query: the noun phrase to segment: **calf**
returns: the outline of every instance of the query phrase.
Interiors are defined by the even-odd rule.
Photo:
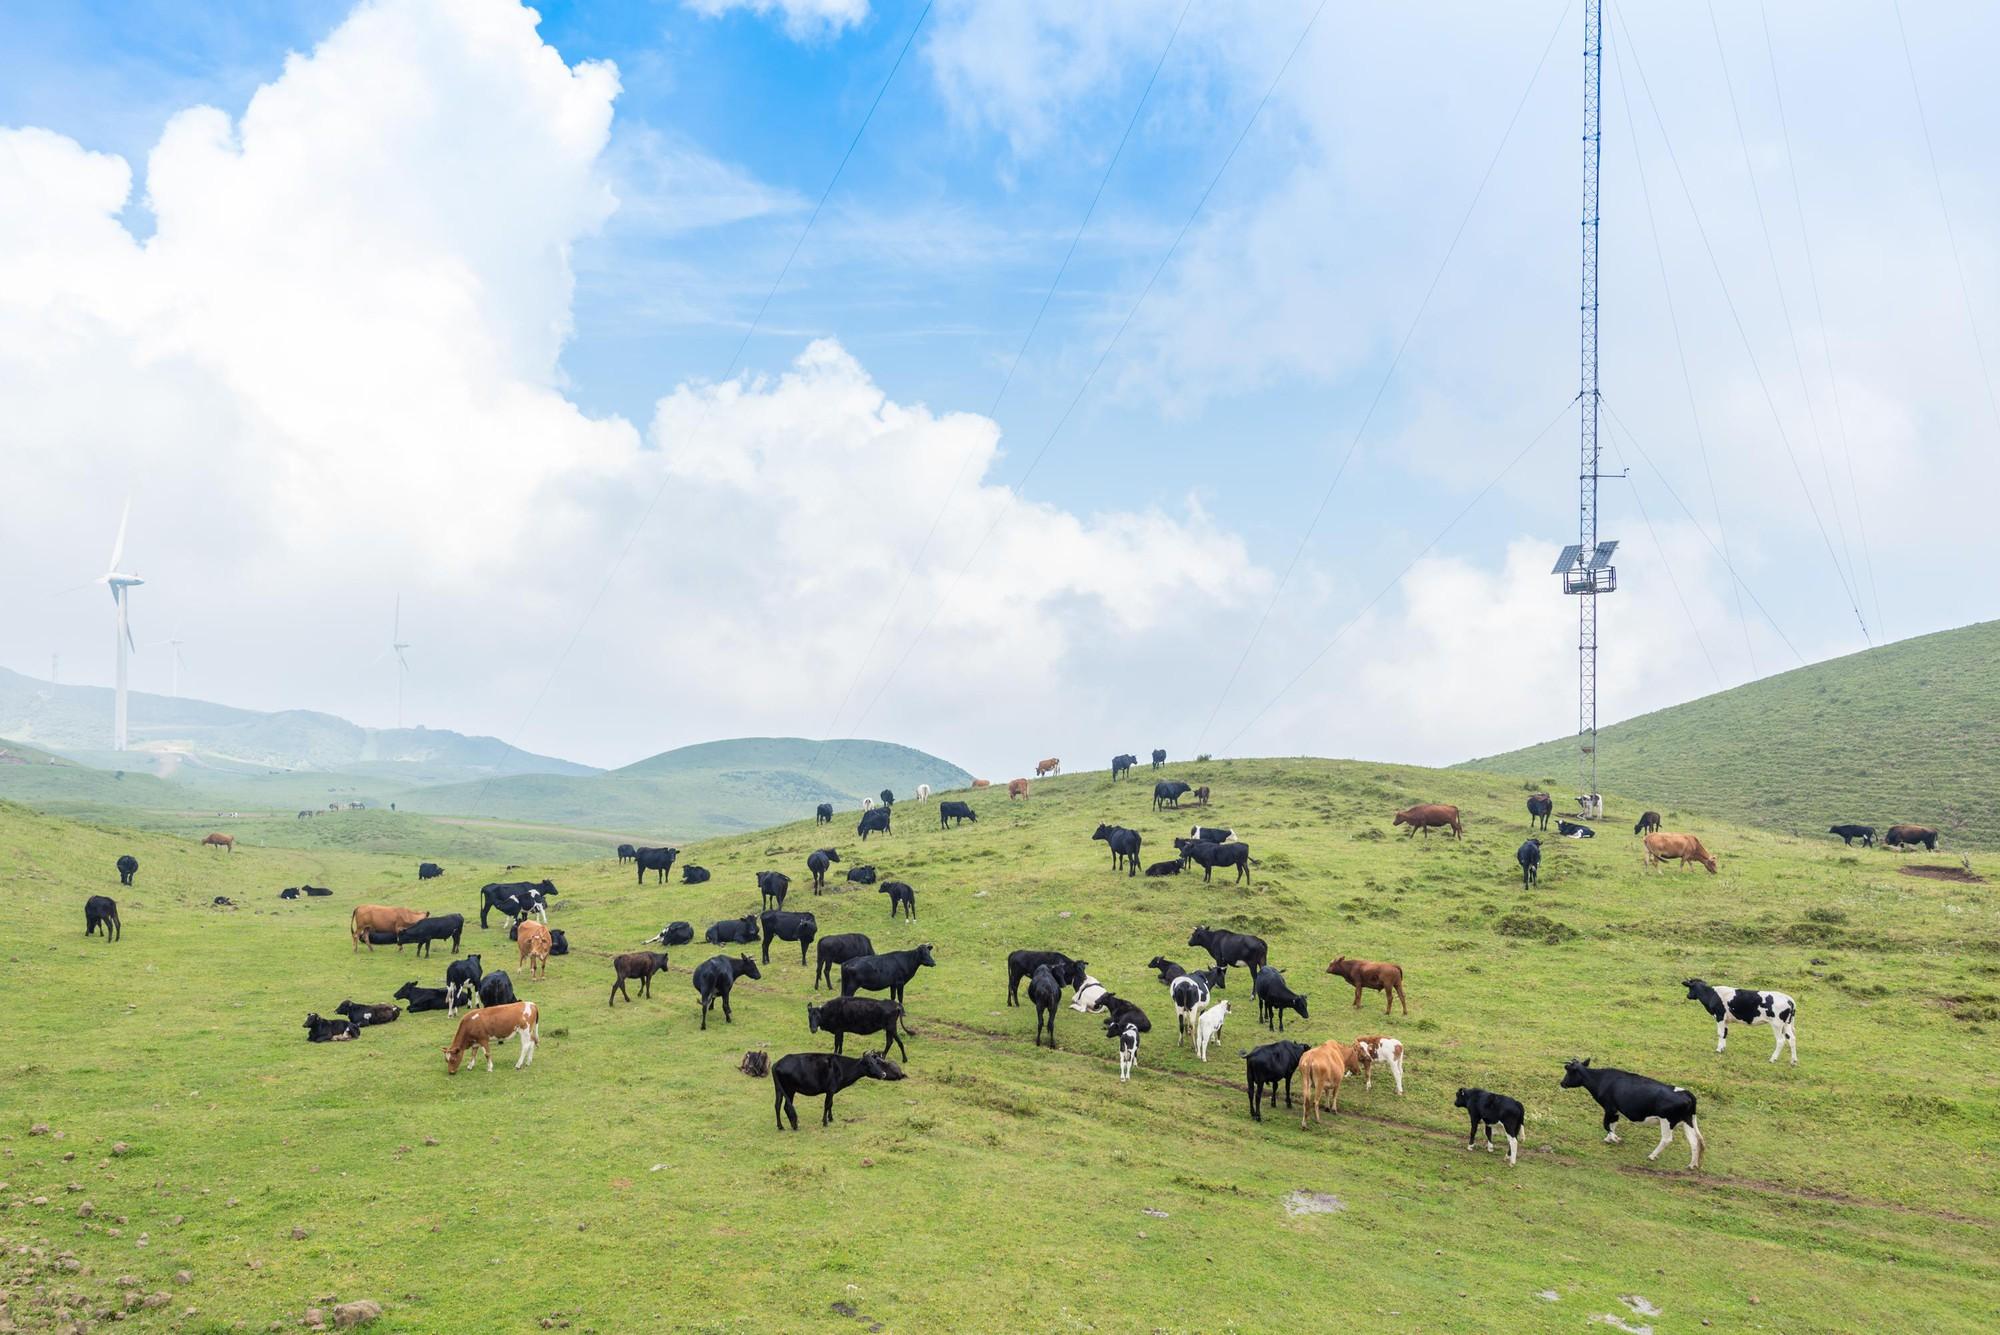
[[[324,1019],[316,1013],[309,1013],[303,1026],[307,1030],[309,1042],[349,1041],[360,1038],[360,1026],[350,1021]]]
[[[856,828],[857,835],[864,844],[871,833],[889,833],[891,829],[891,809],[883,808],[863,812]]]
[[[445,978],[445,987],[448,1015],[454,1015],[459,1005],[473,1006],[477,1003],[482,973],[481,956],[475,953],[449,963]]]
[[[1176,875],[1182,871],[1182,863],[1178,860],[1171,860],[1147,865],[1145,872],[1146,877],[1162,877]]]
[[[1657,871],[1666,860],[1679,860],[1684,871],[1690,864],[1698,862],[1712,875],[1718,871],[1717,860],[1707,852],[1697,837],[1685,834],[1654,832],[1644,837],[1645,864]]]
[[[1191,791],[1191,785],[1179,780],[1156,782],[1153,795],[1153,806],[1156,811],[1166,808],[1178,809],[1180,797]]]
[[[1844,845],[1850,845],[1858,838],[1865,847],[1873,848],[1875,831],[1873,826],[1854,824],[1844,824],[1830,827],[1828,833],[1842,837]]]
[[[366,1004],[343,1000],[335,1009],[335,1013],[344,1016],[348,1021],[363,1027],[377,1026],[394,1022],[400,1014],[400,1009],[392,1004]]]
[[[1041,967],[1048,966],[1060,982],[1073,987],[1080,986],[1086,977],[1086,961],[1072,959],[1061,952],[1023,949],[1011,952],[1007,959],[1008,975],[1007,1005],[1019,1005],[1018,990],[1023,979],[1031,976]]]
[[[1895,850],[1922,845],[1927,851],[1936,851],[1939,836],[1937,829],[1911,824],[1896,824],[1889,827],[1884,840],[1888,848]]]
[[[1211,1000],[1211,991],[1225,986],[1226,966],[1217,966],[1210,969],[1181,974],[1169,983],[1169,995],[1177,1011],[1177,1047],[1182,1035],[1191,1031],[1195,1020]]]
[[[807,860],[807,868],[812,877],[813,893],[818,896],[824,890],[827,868],[840,861],[837,851],[831,848],[821,848],[809,854]]]
[[[693,931],[691,925],[684,921],[675,921],[662,928],[660,932],[643,944],[658,944],[669,948],[679,945],[687,944],[693,942]]]
[[[1158,981],[1163,985],[1170,987],[1174,980],[1187,972],[1182,966],[1161,956],[1156,956],[1148,962],[1147,967],[1154,969],[1158,976]]]
[[[1143,840],[1137,831],[1101,823],[1093,834],[1092,839],[1106,842],[1112,854],[1112,866],[1115,872],[1122,864],[1127,868],[1129,876],[1136,876],[1139,855]]]
[[[679,853],[677,848],[635,848],[634,860],[636,867],[638,884],[643,885],[647,871],[655,872],[656,884],[663,883]]]
[[[464,925],[463,915],[454,913],[427,917],[399,931],[396,938],[398,944],[416,944],[418,956],[427,956],[437,941],[450,940],[454,956],[458,954]]]
[[[802,966],[807,963],[807,949],[817,933],[816,916],[809,912],[792,913],[773,910],[761,914],[763,962],[768,965],[771,945],[774,940],[796,941],[799,945]]]
[[[822,802],[816,806],[816,823],[825,824],[830,824],[833,818],[834,812],[833,804],[829,802]]]
[[[907,1053],[898,1030],[909,1034],[903,1006],[895,1002],[863,997],[831,998],[823,1003],[809,1003],[807,1009],[809,1033],[827,1032],[833,1035],[835,1054],[842,1053],[845,1035],[885,1034],[882,1055],[886,1057],[892,1043],[906,1061]]]
[[[514,1069],[522,1069],[531,1063],[538,1040],[539,1010],[535,1002],[513,1002],[506,1004],[491,1005],[463,1016],[451,1043],[443,1048],[448,1075],[456,1075],[467,1051],[475,1049],[486,1058],[488,1072],[493,1071],[491,1044],[503,1043],[511,1036],[519,1036],[521,1052]]]
[[[1390,1067],[1398,1096],[1403,1094],[1403,1065],[1406,1051],[1404,1045],[1395,1038],[1377,1035],[1357,1037],[1353,1046],[1358,1056],[1365,1079],[1364,1091],[1372,1091],[1372,1074],[1375,1063],[1386,1063]]]
[[[1545,792],[1531,794],[1527,800],[1527,809],[1530,819],[1531,828],[1538,827],[1546,831],[1553,809],[1553,801],[1551,795]]]
[[[1468,1110],[1470,1122],[1466,1151],[1474,1150],[1481,1126],[1485,1127],[1487,1152],[1494,1152],[1493,1127],[1498,1124],[1502,1129],[1508,1142],[1507,1163],[1515,1166],[1524,1119],[1524,1107],[1518,1100],[1481,1089],[1460,1087],[1456,1094],[1454,1106]]]
[[[914,948],[859,957],[844,962],[841,967],[840,988],[842,996],[852,996],[858,991],[887,991],[891,1000],[901,1003],[904,999],[904,989],[920,967],[934,967],[936,963],[930,944],[926,943]]]
[[[1292,1077],[1307,1049],[1306,1044],[1290,1040],[1279,1040],[1238,1054],[1245,1059],[1251,1117],[1256,1121],[1261,1121],[1261,1106],[1266,1085],[1270,1088],[1270,1100],[1275,1108],[1278,1083],[1284,1083],[1286,1107],[1293,1106],[1291,1085]]]
[[[1045,963],[1036,969],[1028,983],[1029,999],[1036,1011],[1035,1045],[1039,1046],[1045,1021],[1049,1037],[1049,1047],[1057,1047],[1054,1031],[1055,1015],[1061,1004],[1062,985]]]
[[[825,1096],[822,1126],[832,1125],[834,1094],[864,1078],[894,1081],[905,1078],[900,1068],[877,1054],[871,1052],[855,1058],[826,1053],[799,1053],[787,1055],[771,1065],[771,1073],[774,1089],[774,1116],[781,1133],[788,1117],[793,1131],[799,1130],[794,1100],[798,1094]]]
[[[1320,1109],[1324,1103],[1336,1114],[1339,1089],[1349,1066],[1350,1053],[1338,1040],[1329,1040],[1302,1053],[1298,1069],[1302,1077],[1303,1109],[1301,1115],[1301,1128],[1320,1120]]]
[[[908,884],[897,881],[888,881],[878,887],[878,892],[889,896],[890,916],[894,918],[899,907],[904,911],[906,919],[913,919],[915,915],[915,892]]]
[[[279,896],[280,900],[296,900],[300,898],[300,890],[296,887],[290,887],[280,891]]]
[[[711,872],[704,867],[694,864],[687,864],[682,867],[682,883],[686,885],[706,883],[711,879]]]
[[[488,1007],[512,1004],[517,1000],[509,975],[503,970],[496,970],[481,977],[478,986],[478,993],[482,1007]]]
[[[703,935],[707,944],[756,944],[760,938],[758,919],[753,915],[745,915],[739,919],[725,920],[712,924]]]
[[[1634,826],[1633,833],[1639,835],[1655,832],[1661,828],[1662,818],[1660,812],[1649,810],[1643,813],[1640,819]]]
[[[1575,839],[1587,839],[1594,838],[1595,832],[1590,827],[1566,820],[1557,820],[1557,833],[1563,837]]]
[[[1727,1030],[1730,1024],[1769,1024],[1774,1030],[1774,1049],[1768,1061],[1775,1063],[1789,1043],[1791,1051],[1791,1065],[1798,1063],[1794,1023],[1796,1008],[1793,998],[1783,992],[1711,986],[1698,977],[1684,980],[1686,999],[1699,1002],[1716,1022],[1718,1054],[1726,1048]]]
[[[876,879],[876,870],[873,865],[862,865],[849,868],[846,873],[846,878],[850,883],[867,884],[873,884]]]
[[[102,929],[105,940],[109,942],[122,939],[122,928],[116,903],[109,896],[93,895],[87,898],[84,908],[86,923],[86,936],[93,935]]]
[[[874,954],[874,947],[867,936],[859,933],[848,933],[818,938],[813,986],[816,991],[823,976],[828,987],[834,986],[834,966],[850,960]]]
[[[300,887],[304,895],[308,897],[324,897],[331,896],[333,892],[328,888],[314,887],[308,884]]]
[[[1517,850],[1517,860],[1521,869],[1524,891],[1538,882],[1538,873],[1542,854],[1540,840],[1536,838],[1529,838]]]
[[[1698,1170],[1706,1142],[1698,1127],[1696,1095],[1686,1089],[1615,1068],[1593,1068],[1590,1058],[1568,1060],[1560,1087],[1586,1089],[1602,1108],[1606,1143],[1620,1143],[1614,1126],[1620,1117],[1636,1122],[1657,1122],[1662,1128],[1661,1140],[1647,1158],[1653,1161],[1668,1146],[1677,1127],[1683,1131],[1691,1152],[1690,1170]]]
[[[1385,1015],[1391,1011],[1398,1000],[1402,1002],[1403,1012],[1407,1016],[1407,1001],[1403,987],[1403,971],[1400,965],[1390,962],[1381,962],[1352,959],[1342,956],[1329,964],[1326,973],[1344,978],[1354,989],[1354,1008],[1360,1007],[1363,990],[1382,990],[1385,995]]]
[[[1261,1004],[1259,1017],[1270,1028],[1274,1024],[1280,1033],[1284,1027],[1283,1014],[1284,1010],[1293,1010],[1302,1020],[1308,1018],[1308,998],[1291,990],[1278,969],[1267,965],[1257,971],[1253,984],[1253,992]]]
[[[757,965],[747,954],[732,958],[725,955],[717,955],[702,963],[693,974],[692,983],[699,996],[701,1012],[701,1028],[705,1031],[709,1010],[720,999],[726,1023],[733,1023],[730,1005],[730,992],[737,978],[746,976],[754,980],[762,977]]]
[[[437,863],[425,861],[420,863],[418,870],[418,876],[420,880],[432,879],[441,877],[443,873],[442,869]],[[629,846],[624,846],[621,852],[629,850]]]
[[[414,979],[405,983],[392,995],[406,1003],[405,1010],[409,1013],[436,1011],[445,1011],[449,1009],[446,989],[421,987]]]
[[[940,802],[939,807],[940,829],[944,828],[953,823],[962,823],[968,820],[977,822],[977,814],[966,802],[954,800]]]
[[[668,969],[668,955],[663,952],[633,952],[616,955],[612,960],[615,976],[607,1004],[614,1005],[617,997],[622,994],[628,1002],[632,1001],[627,985],[628,981],[635,979],[641,982],[641,996],[650,998],[650,984],[654,975]]]
[[[1211,798],[1211,788],[1207,785],[1199,785],[1192,792],[1198,806],[1208,806]]]
[[[116,862],[116,869],[119,874],[121,885],[131,886],[139,866],[137,859],[127,854],[119,857]]]
[[[616,855],[620,866],[624,865],[634,860],[636,856],[636,848],[631,844],[627,843],[616,846]]]
[[[1194,1041],[1195,1055],[1203,1062],[1207,1062],[1209,1048],[1219,1035],[1229,1011],[1229,1003],[1221,1000],[1203,1011],[1195,1022],[1194,1031]]]
[[[1119,1016],[1119,1020],[1107,1025],[1107,1036],[1115,1038],[1119,1045],[1120,1082],[1127,1082],[1136,1066],[1142,1027]]]
[[[1459,808],[1450,804],[1419,804],[1394,814],[1392,826],[1410,826],[1406,839],[1422,830],[1426,839],[1431,828],[1449,828],[1456,838],[1462,838],[1462,824]]]
[[[517,964],[526,963],[531,979],[546,977],[548,960],[553,949],[553,942],[548,927],[529,919],[518,924],[517,948],[519,953]]]
[[[1188,842],[1181,850],[1185,861],[1190,861],[1204,867],[1204,882],[1211,881],[1213,869],[1219,866],[1236,868],[1235,884],[1250,881],[1250,849],[1246,843],[1238,842],[1219,844],[1197,840]]]
[[[1262,939],[1253,935],[1214,930],[1204,925],[1197,928],[1189,937],[1187,945],[1205,949],[1217,965],[1243,965],[1254,971],[1263,968],[1267,961],[1268,946]]]
[[[756,872],[755,877],[760,897],[760,908],[776,908],[781,909],[789,889],[789,877],[782,873],[768,870]]]

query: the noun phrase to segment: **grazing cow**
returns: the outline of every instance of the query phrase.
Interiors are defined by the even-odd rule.
[[[872,863],[848,868],[846,872],[846,878],[850,883],[867,884],[874,884],[876,879],[876,870]]]
[[[226,852],[232,853],[236,842],[234,836],[222,833],[211,833],[202,840],[203,846],[215,846],[224,848]]]
[[[461,1004],[471,1007],[479,1003],[479,989],[482,976],[481,955],[474,953],[448,963],[445,979],[446,1007],[448,1015],[453,1015]]]
[[[503,970],[496,970],[481,977],[478,986],[478,994],[482,1008],[510,1004],[517,1000],[509,975]]]
[[[825,1096],[822,1126],[832,1125],[834,1094],[864,1078],[895,1081],[905,1078],[900,1068],[880,1055],[870,1052],[856,1058],[827,1053],[799,1053],[787,1055],[771,1065],[771,1073],[774,1089],[774,1117],[781,1133],[788,1117],[793,1131],[799,1130],[794,1100],[798,1094]]]
[[[1187,971],[1178,963],[1156,955],[1148,963],[1147,967],[1154,969],[1161,984],[1170,988],[1175,979],[1185,975]]]
[[[1269,1098],[1275,1108],[1279,1082],[1284,1084],[1286,1107],[1293,1106],[1291,1081],[1303,1055],[1307,1050],[1307,1044],[1290,1040],[1280,1040],[1238,1054],[1245,1059],[1251,1117],[1256,1121],[1261,1121],[1261,1106],[1266,1085],[1270,1088]]]
[[[1375,1064],[1384,1062],[1390,1067],[1398,1096],[1403,1094],[1403,1065],[1406,1052],[1404,1045],[1393,1037],[1374,1035],[1357,1037],[1353,1046],[1365,1076],[1365,1091],[1372,1091],[1372,1075]]]
[[[891,831],[891,813],[888,808],[869,811],[864,811],[856,828],[857,836],[865,843],[870,833],[886,833]]]
[[[1181,1040],[1181,1036],[1191,1031],[1197,1018],[1210,1002],[1212,991],[1225,986],[1227,966],[1216,966],[1211,969],[1185,973],[1173,979],[1169,986],[1169,996],[1175,1007],[1177,1020],[1177,1047]]]
[[[364,1027],[377,1026],[394,1022],[400,1014],[400,1009],[392,1004],[367,1004],[344,1000],[335,1009],[336,1014],[344,1016],[351,1022]]]
[[[1192,792],[1198,806],[1208,806],[1211,798],[1211,788],[1207,785],[1199,785]]]
[[[280,891],[278,897],[282,900],[296,900],[300,898],[300,890],[296,887],[291,887]]]
[[[1164,749],[1156,748],[1151,753],[1152,768],[1157,770],[1165,765],[1167,761],[1167,753]]]
[[[309,1013],[303,1026],[307,1030],[309,1043],[348,1041],[360,1038],[361,1026],[347,1020],[327,1020],[315,1013]]]
[[[1470,1122],[1466,1150],[1474,1150],[1481,1125],[1485,1127],[1487,1152],[1494,1152],[1493,1127],[1499,1124],[1508,1142],[1507,1162],[1509,1166],[1515,1165],[1524,1121],[1524,1107],[1518,1100],[1481,1089],[1460,1087],[1456,1094],[1454,1106],[1468,1110]]]
[[[517,944],[519,955],[517,965],[527,963],[531,980],[546,977],[548,959],[553,947],[553,941],[548,928],[539,922],[528,920],[518,924]]]
[[[1875,831],[1873,826],[1855,824],[1844,824],[1830,827],[1828,833],[1842,837],[1844,845],[1850,845],[1858,838],[1865,847],[1873,848]]]
[[[1665,860],[1679,860],[1683,871],[1692,863],[1701,863],[1711,875],[1717,872],[1717,860],[1707,852],[1696,836],[1675,833],[1653,832],[1644,837],[1645,864],[1657,871]]]
[[[641,984],[641,996],[649,998],[651,981],[656,973],[667,971],[668,955],[664,952],[630,952],[614,956],[612,960],[615,976],[607,1002],[608,1006],[615,1005],[616,998],[622,994],[629,1003],[633,1002],[627,987],[628,980],[637,979]]]
[[[1251,935],[1216,930],[1203,925],[1194,930],[1187,943],[1191,947],[1199,947],[1205,949],[1217,965],[1244,965],[1253,971],[1260,970],[1267,962],[1267,945],[1261,938]]]
[[[1660,830],[1662,823],[1662,818],[1659,812],[1647,809],[1633,828],[1634,835],[1648,834]]]
[[[1011,952],[1007,959],[1008,975],[1007,1005],[1013,1006],[1019,1005],[1018,990],[1022,980],[1033,975],[1040,968],[1047,967],[1061,983],[1073,987],[1081,986],[1087,976],[1087,960],[1074,960],[1061,952],[1023,949]]]
[[[1529,795],[1526,802],[1531,828],[1538,826],[1546,831],[1554,806],[1552,796],[1544,791]]]
[[[966,802],[954,800],[941,802],[939,808],[940,829],[953,822],[961,823],[967,820],[977,822],[977,814]]]
[[[1007,789],[1010,800],[1028,797],[1030,790],[1029,781],[1023,778],[1017,778],[1008,782]]]
[[[916,786],[916,798],[919,803],[927,802],[932,794],[932,786],[926,783],[922,783]]]
[[[703,935],[706,944],[756,944],[760,938],[758,920],[755,915],[745,915],[741,918],[719,921],[712,924]]]
[[[486,1059],[488,1072],[492,1071],[491,1045],[504,1042],[511,1036],[519,1036],[521,1050],[515,1069],[521,1069],[531,1064],[538,1041],[539,1010],[535,1002],[515,1002],[491,1006],[467,1014],[460,1022],[452,1043],[443,1048],[448,1075],[455,1075],[468,1051],[476,1048]]]
[[[1718,1054],[1725,1050],[1728,1026],[1732,1024],[1767,1024],[1773,1027],[1775,1042],[1769,1061],[1775,1063],[1789,1042],[1791,1050],[1791,1065],[1798,1063],[1794,1022],[1796,1010],[1794,999],[1782,992],[1712,986],[1698,978],[1684,980],[1687,999],[1699,1002],[1716,1022]]]
[[[1161,877],[1177,875],[1182,871],[1182,863],[1178,860],[1171,860],[1147,865],[1145,872],[1146,877]]]
[[[879,794],[882,805],[886,807],[893,806],[895,799],[892,790],[885,788]]]
[[[818,938],[815,960],[814,990],[818,990],[822,976],[829,987],[834,985],[834,966],[853,959],[874,954],[874,946],[866,935],[858,933],[847,933]]]
[[[1057,1047],[1054,1031],[1055,1015],[1060,1006],[1062,986],[1046,964],[1036,969],[1028,983],[1028,994],[1030,1002],[1036,1010],[1036,1028],[1034,1042],[1039,1047],[1045,1021],[1049,1037],[1049,1047]]]
[[[1209,1048],[1219,1035],[1229,1011],[1229,1002],[1220,1001],[1204,1010],[1194,1024],[1194,1041],[1195,1055],[1203,1062],[1207,1062]]]
[[[807,860],[807,868],[812,877],[813,893],[818,896],[824,890],[826,874],[828,867],[840,861],[837,851],[832,848],[820,848],[809,854]]]
[[[1198,826],[1191,827],[1189,841],[1211,842],[1217,844],[1225,844],[1238,841],[1235,830]]]
[[[399,933],[395,932],[372,930],[366,933],[366,942],[372,946],[398,944]]]
[[[1305,1129],[1309,1122],[1319,1122],[1321,1105],[1327,1104],[1336,1116],[1339,1089],[1348,1069],[1350,1055],[1346,1047],[1337,1040],[1329,1040],[1301,1054],[1298,1070],[1302,1079],[1302,1097],[1301,1128]]]
[[[1130,877],[1136,877],[1140,851],[1143,841],[1138,831],[1101,823],[1092,835],[1093,840],[1106,842],[1112,856],[1112,866],[1114,871],[1124,866]]]
[[[1697,1097],[1689,1090],[1616,1068],[1594,1068],[1589,1058],[1568,1060],[1560,1087],[1586,1089],[1602,1108],[1606,1143],[1620,1143],[1614,1126],[1621,1116],[1633,1122],[1657,1122],[1662,1128],[1662,1138],[1647,1160],[1655,1160],[1671,1141],[1676,1127],[1682,1130],[1691,1151],[1690,1170],[1698,1170],[1706,1143],[1697,1122]]]
[[[111,897],[100,895],[92,895],[87,898],[84,909],[86,920],[86,936],[94,935],[102,927],[104,938],[108,942],[122,939],[122,928],[116,903]]]
[[[711,878],[709,870],[696,864],[685,864],[682,869],[683,885],[707,883]]]
[[[709,1010],[720,999],[726,1023],[733,1023],[730,1005],[730,992],[737,978],[746,976],[752,979],[761,979],[761,974],[755,961],[745,954],[733,959],[725,955],[717,955],[702,963],[694,972],[692,982],[700,1000],[701,1014],[701,1028],[705,1031]]]
[[[816,823],[825,824],[830,824],[834,814],[834,805],[828,801],[817,804],[816,811]]]
[[[1888,828],[1885,840],[1887,847],[1894,850],[1921,845],[1928,851],[1936,851],[1939,836],[1937,829],[1911,824],[1895,824]]]
[[[663,883],[679,853],[678,848],[664,847],[660,848],[636,848],[634,858],[637,871],[637,883],[643,885],[645,875],[649,870],[655,872],[656,884]]]
[[[802,966],[807,963],[807,950],[817,933],[816,916],[809,912],[784,912],[772,910],[761,913],[763,962],[769,964],[771,943],[775,940],[795,941],[799,944]]]
[[[1392,826],[1410,826],[1406,839],[1422,830],[1426,839],[1431,828],[1449,828],[1455,837],[1462,838],[1462,823],[1458,806],[1447,804],[1420,804],[1394,814]]]
[[[420,880],[426,880],[441,877],[443,872],[440,866],[433,862],[421,862],[418,869],[418,876]]]
[[[781,909],[789,889],[789,877],[783,873],[768,870],[756,872],[755,879],[760,895],[760,908],[769,908],[773,907]]]
[[[464,923],[463,915],[454,913],[426,917],[397,932],[397,945],[416,944],[418,956],[428,956],[435,942],[449,939],[454,956],[459,953]]]
[[[884,1036],[882,1055],[886,1058],[892,1043],[906,1061],[907,1053],[900,1033],[909,1033],[904,1008],[898,1003],[871,998],[848,997],[807,1004],[809,1033],[827,1032],[833,1035],[835,1054],[844,1051],[844,1037],[850,1034],[863,1035],[881,1032]]]
[[[983,789],[991,786],[991,781],[986,779],[974,779],[969,786],[973,789]]]
[[[1209,882],[1216,867],[1232,867],[1237,871],[1234,883],[1240,884],[1250,880],[1250,850],[1248,844],[1240,842],[1216,844],[1200,840],[1190,840],[1180,848],[1184,861],[1196,863],[1204,868],[1204,881]]]
[[[324,897],[331,896],[333,892],[328,888],[314,887],[308,884],[300,887],[304,895],[308,897]]]
[[[616,855],[620,866],[624,865],[636,859],[636,850],[634,845],[627,843],[616,846]]]
[[[1285,982],[1281,971],[1272,966],[1267,965],[1257,970],[1253,984],[1253,992],[1259,1002],[1259,1018],[1267,1024],[1267,1028],[1275,1027],[1280,1032],[1284,1030],[1283,1012],[1288,1009],[1296,1012],[1302,1020],[1308,1018],[1308,998],[1291,990]]]
[[[1165,808],[1178,808],[1180,797],[1191,791],[1191,785],[1179,780],[1156,782],[1153,795],[1153,804],[1156,811]]]
[[[139,868],[138,860],[127,853],[117,858],[116,867],[122,885],[130,886]]]
[[[1129,773],[1136,765],[1137,755],[1129,754],[1122,754],[1113,757],[1111,763],[1111,776],[1114,781],[1122,777],[1129,777]]]
[[[841,996],[852,996],[858,991],[888,991],[890,1000],[904,1002],[904,989],[920,967],[934,967],[936,963],[930,944],[926,943],[914,948],[859,957],[842,962],[840,976]]]
[[[415,980],[409,980],[391,995],[406,1003],[405,1010],[409,1013],[436,1011],[445,1011],[449,1009],[446,989],[421,987]]]
[[[481,889],[480,926],[487,930],[489,912],[498,911],[507,919],[534,913],[545,925],[547,920],[546,899],[559,893],[551,880],[545,879],[538,882],[489,883]]]
[[[1385,1015],[1391,1012],[1396,1001],[1401,1000],[1404,1015],[1408,1014],[1407,1001],[1403,987],[1403,970],[1400,964],[1353,959],[1341,956],[1328,965],[1326,973],[1344,978],[1354,989],[1354,1008],[1360,1007],[1363,990],[1382,990],[1385,995]]]
[[[1524,891],[1537,883],[1541,856],[1541,844],[1539,839],[1531,837],[1518,848],[1516,856],[1521,869]]]
[[[429,916],[428,911],[379,905],[360,905],[352,911],[349,930],[356,950],[365,939],[372,951],[376,942],[372,936],[376,933],[388,933],[392,941],[404,929]]]
[[[1035,777],[1042,777],[1046,775],[1056,773],[1059,769],[1059,759],[1051,757],[1038,762],[1035,768]]]
[[[664,927],[660,932],[643,944],[659,944],[666,947],[672,947],[691,943],[693,939],[693,931],[691,925],[684,921],[675,921]]]
[[[903,910],[906,920],[913,920],[915,915],[915,890],[906,883],[898,881],[888,881],[877,887],[879,893],[883,893],[889,896],[890,916],[895,917],[899,907]]]

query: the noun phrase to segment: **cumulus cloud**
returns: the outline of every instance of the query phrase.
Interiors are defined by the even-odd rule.
[[[860,25],[870,14],[869,0],[684,0],[689,9],[709,17],[716,17],[735,10],[743,10],[762,18],[779,17],[789,37],[800,40],[834,36],[846,28]]]

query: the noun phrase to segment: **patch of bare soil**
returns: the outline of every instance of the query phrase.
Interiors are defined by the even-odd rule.
[[[1986,878],[1973,872],[1969,868],[1929,864],[1905,865],[1899,868],[1901,874],[1936,880],[1957,883],[1986,884]]]

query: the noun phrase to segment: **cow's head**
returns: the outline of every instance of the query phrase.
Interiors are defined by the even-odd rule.
[[[450,1046],[445,1046],[442,1050],[445,1056],[447,1075],[455,1075],[460,1067],[464,1051]]]
[[[1702,1000],[1702,992],[1709,990],[1709,985],[1703,980],[1697,978],[1683,979],[1683,985],[1686,989],[1686,999],[1695,1000]]]
[[[1591,1066],[1591,1058],[1572,1059],[1565,1063],[1565,1073],[1560,1086],[1566,1088],[1580,1087],[1585,1085],[1585,1074]]]
[[[1197,927],[1191,934],[1187,943],[1190,947],[1201,946],[1210,933],[1210,929],[1205,925]]]
[[[761,979],[761,974],[756,963],[748,954],[738,956],[736,963],[736,972],[739,977],[747,977],[753,979]]]
[[[807,1008],[808,1025],[809,1033],[820,1033],[822,1008],[821,1004],[808,1003]]]
[[[877,1053],[870,1051],[863,1056],[861,1067],[863,1075],[875,1079],[893,1081],[905,1079],[904,1073],[897,1064],[882,1057]]]
[[[928,943],[920,945],[917,949],[917,959],[920,966],[934,967],[936,962],[932,953],[932,946]]]

